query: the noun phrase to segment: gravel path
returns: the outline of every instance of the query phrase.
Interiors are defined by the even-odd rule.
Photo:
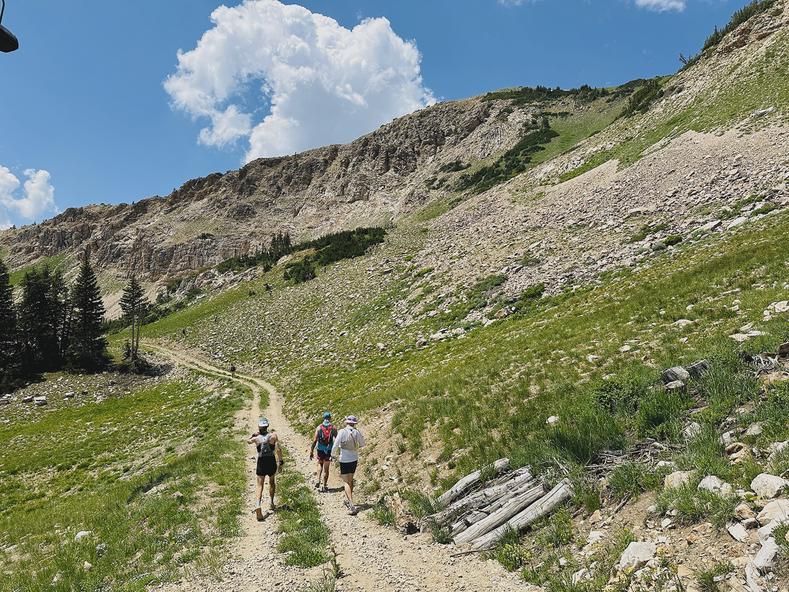
[[[371,519],[363,499],[356,501],[363,510],[355,517],[348,516],[338,474],[333,468],[329,481],[330,493],[316,494],[323,521],[331,530],[331,541],[345,575],[335,584],[337,592],[378,591],[476,591],[528,590],[534,588],[506,571],[495,561],[484,561],[476,556],[450,557],[451,547],[434,544],[428,535],[404,536],[391,528],[380,526]],[[206,590],[260,590],[261,586],[281,590],[305,589],[322,578],[322,568],[306,570],[283,565],[283,556],[276,551],[276,514],[259,525],[250,512],[242,517],[242,535],[233,547],[230,561],[222,569],[219,581],[183,581],[155,589],[170,591],[201,589]],[[269,393],[269,405],[263,412],[291,454],[286,470],[298,470],[313,484],[315,477],[315,464],[308,459],[309,440],[294,430],[283,413],[281,396],[273,386],[258,378],[237,373],[234,379],[254,390],[253,404],[237,416],[239,429],[254,426],[260,410],[259,403],[261,389]],[[179,365],[228,377],[229,373],[190,353],[158,345],[147,345]],[[248,485],[250,504],[254,494],[254,458],[250,455],[247,460]]]

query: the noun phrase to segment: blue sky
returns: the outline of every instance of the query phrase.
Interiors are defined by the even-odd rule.
[[[466,97],[506,86],[545,84],[550,86],[609,85],[677,70],[679,53],[693,54],[716,24],[721,26],[746,0],[389,0],[303,0],[303,11],[268,0],[223,3],[229,8],[216,17],[221,25],[215,31],[209,15],[222,3],[208,0],[141,0],[133,2],[98,0],[8,0],[3,23],[21,39],[19,52],[0,55],[0,226],[43,219],[70,206],[101,202],[113,203],[166,194],[189,178],[236,168],[250,158],[348,140],[400,114],[433,101]],[[337,21],[336,25],[311,13],[326,15]],[[327,36],[334,40],[327,45],[315,39]],[[200,51],[193,51],[205,33]],[[178,49],[186,52],[179,64]]]

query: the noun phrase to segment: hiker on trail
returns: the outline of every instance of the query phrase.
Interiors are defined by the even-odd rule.
[[[284,463],[282,453],[277,434],[268,432],[269,424],[267,418],[260,418],[258,425],[260,430],[249,438],[248,443],[256,445],[258,454],[256,472],[257,478],[256,501],[255,510],[260,519],[261,502],[266,475],[269,479],[270,509],[275,510],[274,500],[276,485],[275,477],[277,470],[281,468]]]
[[[231,375],[234,379],[235,378],[236,368],[236,366],[232,363],[231,362],[230,369]]]
[[[328,492],[328,482],[332,451],[333,445],[338,432],[336,428],[331,422],[331,413],[327,411],[323,413],[323,420],[321,424],[317,426],[311,446],[309,459],[313,460],[316,447],[317,451],[318,463],[316,488],[323,492]],[[321,479],[324,481],[321,489]]]
[[[345,504],[350,515],[354,515],[358,512],[353,502],[354,476],[357,468],[358,458],[358,449],[366,445],[363,435],[356,427],[358,420],[355,415],[350,415],[345,418],[346,427],[339,431],[332,449],[332,456],[336,457],[339,450],[340,475],[344,485],[346,499]]]

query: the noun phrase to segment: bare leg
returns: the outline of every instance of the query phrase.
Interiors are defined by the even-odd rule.
[[[274,500],[276,488],[276,479],[274,474],[269,477],[269,484],[270,502],[270,506],[273,510],[274,506]]]
[[[321,468],[323,472],[323,483],[324,487],[328,487],[328,483],[330,468],[330,461],[324,461],[322,466]]]
[[[347,502],[353,506],[353,474],[345,474],[340,476],[343,481],[344,490]]]
[[[265,478],[264,476],[257,476],[256,495],[256,500],[258,504],[260,504],[262,497],[263,490]]]

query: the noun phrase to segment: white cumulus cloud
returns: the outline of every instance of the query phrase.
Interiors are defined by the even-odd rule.
[[[220,147],[241,140],[249,141],[246,159],[287,154],[322,145],[349,141],[392,119],[435,102],[432,92],[423,85],[420,69],[420,54],[414,42],[404,40],[397,35],[386,18],[366,19],[351,29],[341,26],[335,20],[297,5],[286,5],[276,0],[245,0],[242,4],[229,8],[221,5],[210,15],[214,26],[204,33],[193,50],[178,53],[178,69],[163,83],[174,105],[196,118],[206,118],[211,122],[199,134],[199,143]]]
[[[635,4],[639,7],[658,12],[674,11],[681,12],[686,8],[686,0],[635,0]]]
[[[54,187],[50,181],[50,173],[45,170],[27,169],[23,173],[26,178],[23,184],[7,167],[0,165],[0,228],[8,228],[11,224],[11,215],[15,214],[24,220],[29,221],[37,220],[43,213],[56,213],[58,209],[54,200]],[[21,196],[19,190],[22,186]]]

